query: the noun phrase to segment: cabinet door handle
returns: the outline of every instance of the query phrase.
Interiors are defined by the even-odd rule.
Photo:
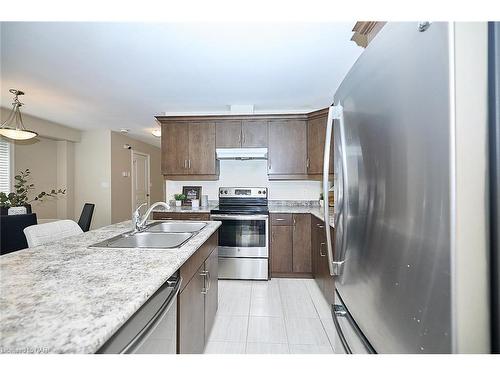
[[[318,228],[319,228],[323,229],[324,227],[324,225],[320,224],[316,224]]]
[[[325,244],[326,243],[321,242],[323,243],[320,243],[320,247],[319,252],[321,257],[325,257],[326,255],[322,250]]]
[[[241,142],[243,146],[245,143],[245,135],[246,134],[242,133],[242,141]]]
[[[310,159],[308,158],[306,158],[306,167],[308,171],[310,167]]]
[[[188,169],[191,169],[191,161],[192,160],[188,159]]]
[[[208,282],[207,291],[208,292],[211,288],[211,276],[209,271],[207,269],[206,271],[207,276],[206,278]]]
[[[279,221],[285,221],[285,219],[281,218],[277,218],[274,220]]]
[[[203,277],[204,279],[204,286],[201,291],[201,294],[207,294],[209,287],[205,287],[206,278],[209,273],[205,270],[206,271],[202,271],[199,275]]]
[[[238,142],[241,147],[242,144],[242,136],[241,131],[238,137]]]
[[[186,169],[187,169],[187,160],[185,159],[183,164],[183,168]]]
[[[296,223],[296,219],[297,218],[293,217],[293,224],[295,227]]]
[[[272,166],[271,168],[271,159],[268,159],[268,170],[271,170]]]

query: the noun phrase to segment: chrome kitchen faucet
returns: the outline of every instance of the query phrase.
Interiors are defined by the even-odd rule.
[[[139,232],[143,231],[146,227],[145,225],[147,221],[149,216],[153,210],[154,209],[159,206],[162,206],[167,209],[171,209],[168,203],[159,201],[152,204],[148,210],[146,212],[142,218],[141,219],[140,210],[143,206],[147,205],[147,203],[144,203],[139,206],[134,212],[132,216],[132,221],[134,229],[135,232]]]

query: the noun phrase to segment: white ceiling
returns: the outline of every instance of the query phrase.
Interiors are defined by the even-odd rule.
[[[307,111],[328,106],[338,85],[363,50],[350,41],[353,23],[250,23],[246,24],[226,23],[157,24],[149,23],[5,23],[1,24],[1,105],[9,108],[11,99],[8,89],[14,87],[25,91],[23,112],[80,129],[106,128],[114,130],[130,127],[131,133],[151,143],[160,144],[149,132],[156,125],[153,116],[167,112],[204,113],[228,111],[230,104],[253,104],[257,112],[292,111]]]

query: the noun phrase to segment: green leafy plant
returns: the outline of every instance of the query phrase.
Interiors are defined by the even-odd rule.
[[[186,195],[181,193],[179,194],[174,194],[174,196],[175,200],[180,201],[184,201],[186,199]]]
[[[323,193],[320,193],[320,195],[319,199],[322,200],[323,200]]]
[[[33,199],[29,199],[29,193],[35,189],[34,184],[29,182],[31,173],[30,169],[26,169],[14,177],[15,182],[14,187],[15,191],[7,194],[0,192],[0,207],[5,207],[5,208],[22,206],[38,201],[42,202],[49,198],[54,198],[60,195],[66,194],[66,189],[52,189],[48,192],[44,191],[34,195]]]

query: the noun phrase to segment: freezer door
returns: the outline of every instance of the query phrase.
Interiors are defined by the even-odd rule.
[[[335,281],[338,292],[353,320],[377,353],[451,353],[451,297],[450,254],[451,146],[449,63],[448,24],[435,22],[424,32],[418,31],[417,23],[387,23],[353,66],[335,95],[335,103],[344,106],[345,150],[340,149],[335,131],[335,173],[338,179],[347,178],[348,194],[342,191],[342,183],[336,180],[337,198],[336,250],[344,248],[343,272]],[[347,159],[346,176],[342,176],[340,156]],[[348,202],[341,202],[348,195]],[[347,215],[343,221],[341,215]]]

